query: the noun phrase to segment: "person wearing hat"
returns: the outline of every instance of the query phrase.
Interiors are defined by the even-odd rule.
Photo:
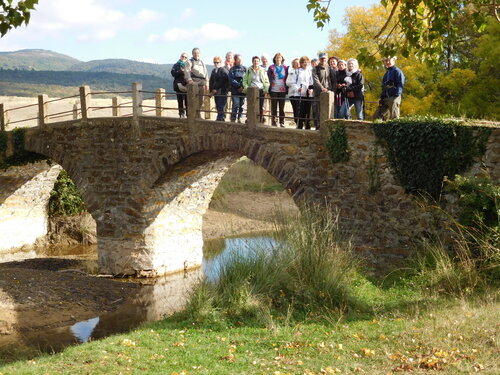
[[[326,53],[320,53],[318,57],[319,61],[317,66],[313,68],[312,73],[313,80],[314,84],[314,96],[315,100],[313,102],[313,112],[315,128],[318,130],[320,126],[319,122],[320,104],[320,94],[323,92],[327,92],[333,89],[331,77],[331,69],[327,62],[328,57]]]
[[[400,112],[401,97],[405,81],[405,77],[403,73],[395,64],[397,56],[384,58],[384,63],[386,70],[382,80],[382,91],[379,102],[379,105],[374,115],[374,119],[390,120],[399,118]]]

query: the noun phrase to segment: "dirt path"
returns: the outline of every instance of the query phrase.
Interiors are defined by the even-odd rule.
[[[90,269],[96,268],[96,253],[92,248],[90,253],[85,254],[84,260],[70,254],[62,254],[55,251],[51,253],[52,258],[40,258],[14,262],[0,263],[0,337],[12,334],[20,334],[44,328],[62,327],[118,309],[138,288],[137,284],[95,277],[84,273]],[[239,193],[228,195],[221,201],[215,202],[204,218],[203,230],[205,240],[247,233],[264,231],[272,229],[271,217],[278,208],[286,212],[295,212],[297,208],[287,193]],[[67,244],[72,242],[66,238]]]

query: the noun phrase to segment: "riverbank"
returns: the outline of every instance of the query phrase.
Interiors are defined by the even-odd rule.
[[[43,247],[42,253],[32,251],[27,255],[39,258],[0,263],[0,337],[13,334],[20,335],[38,330],[65,326],[103,314],[115,311],[134,294],[137,284],[96,277],[97,265],[97,249],[95,245],[95,223],[87,214],[74,218],[53,220],[48,238],[52,245]],[[203,235],[206,240],[272,230],[273,226],[271,220],[277,209],[291,214],[297,210],[291,198],[285,191],[269,193],[241,192],[228,194],[216,201],[212,208],[207,211],[203,221]]]

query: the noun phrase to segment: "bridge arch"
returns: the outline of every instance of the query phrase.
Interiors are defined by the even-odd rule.
[[[212,194],[218,180],[232,163],[244,155],[266,170],[290,192],[299,207],[303,201],[327,203],[339,209],[344,223],[355,237],[358,244],[377,249],[397,249],[404,253],[411,240],[426,230],[429,214],[422,212],[412,197],[407,195],[390,171],[387,159],[376,151],[376,139],[371,124],[359,122],[345,123],[350,155],[348,162],[331,163],[325,144],[327,133],[307,131],[198,120],[191,118],[187,120],[147,116],[133,118],[96,118],[64,122],[26,130],[26,149],[48,156],[65,168],[81,192],[97,225],[98,247],[102,271],[110,273],[143,274],[165,273],[194,265],[201,259],[201,245],[197,256],[183,257],[177,246],[165,247],[164,243],[186,243],[189,236],[183,238],[180,233],[200,233],[188,240],[195,244],[201,243],[201,214],[210,199],[190,199],[203,192],[205,198]],[[500,133],[496,128],[489,138],[484,160],[494,178],[498,178],[499,172],[498,148]],[[177,225],[179,238],[169,237],[159,228]],[[376,175],[379,184],[377,192],[370,192],[372,181],[370,175]],[[183,209],[194,214],[189,219],[179,213]],[[326,122],[321,128],[326,129]]]

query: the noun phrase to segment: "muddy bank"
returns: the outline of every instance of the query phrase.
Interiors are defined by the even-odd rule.
[[[95,244],[95,222],[88,213],[74,217],[51,219],[50,232],[46,240],[47,245],[37,254],[40,258],[0,263],[0,337],[7,335],[21,335],[38,330],[65,326],[117,310],[137,291],[138,285],[133,283],[97,277],[97,250],[95,245],[85,247],[86,252],[82,253],[81,246],[72,254],[70,245],[84,244],[88,245]],[[218,201],[214,202],[204,217],[203,224],[204,239],[211,239],[247,233],[267,231],[273,228],[270,220],[277,208],[293,214],[297,209],[287,192],[280,193],[241,193],[231,194]]]

